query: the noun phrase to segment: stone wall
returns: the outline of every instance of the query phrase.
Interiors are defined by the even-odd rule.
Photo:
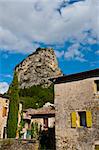
[[[38,140],[22,140],[8,139],[2,139],[4,140],[0,140],[0,150],[39,150],[39,144]]]
[[[7,98],[0,97],[0,138],[4,138],[5,137],[6,138],[7,135],[6,135],[6,133],[4,133],[4,128],[6,128],[6,125],[7,125],[8,110],[9,111],[9,100]],[[5,109],[5,111],[4,110]],[[5,112],[5,113],[4,113]]]
[[[76,81],[58,84],[55,84],[55,97],[56,115],[55,120],[56,144],[56,149],[59,150],[93,150],[94,141],[99,140],[99,121],[98,123],[99,117],[99,96],[98,98],[94,90],[94,82],[95,78],[89,78],[91,79],[87,79]],[[90,110],[92,114],[92,127],[90,128],[83,128],[85,127],[77,128],[79,127],[73,128],[71,126],[71,113],[74,111],[84,111],[86,110]]]

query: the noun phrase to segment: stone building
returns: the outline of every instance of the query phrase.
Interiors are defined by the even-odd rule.
[[[7,98],[3,97],[4,96],[0,94],[0,138],[6,138],[7,136],[6,130],[7,124],[8,113],[9,107],[9,100]]]
[[[96,70],[92,70],[84,72],[73,74],[52,79],[55,85],[55,113],[55,123],[56,143],[56,149],[59,150],[99,150],[99,69],[94,69]]]
[[[48,130],[48,128],[53,128],[55,125],[55,110],[54,105],[48,102],[48,103],[45,104],[42,108],[34,109],[30,108],[23,110],[22,109],[22,104],[19,104],[18,122],[18,128],[20,128],[21,120],[22,122],[21,118],[21,113],[23,117],[22,118],[23,118],[24,126],[22,128],[21,134],[22,132],[23,134],[22,138],[25,139],[31,139],[31,135],[32,125],[35,124],[37,125],[38,131]],[[19,135],[17,135],[17,138],[19,138]]]

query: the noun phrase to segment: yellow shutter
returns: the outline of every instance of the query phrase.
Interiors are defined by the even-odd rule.
[[[72,127],[75,128],[76,126],[76,121],[77,117],[76,116],[76,112],[72,112],[71,116],[72,120]]]
[[[3,118],[5,115],[5,107],[3,107],[2,116]]]
[[[92,116],[90,111],[86,111],[86,117],[87,127],[92,127]]]
[[[3,107],[3,109],[2,116],[5,117],[7,112],[7,108],[5,107]]]
[[[99,145],[95,145],[95,150],[99,150]]]

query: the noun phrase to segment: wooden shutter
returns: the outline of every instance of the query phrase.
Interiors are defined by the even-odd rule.
[[[95,150],[99,150],[99,145],[95,145]]]
[[[71,119],[72,123],[72,127],[75,128],[76,128],[76,121],[77,119],[76,112],[72,112],[71,117],[72,121]]]
[[[2,116],[5,117],[7,113],[7,108],[5,107],[3,107],[3,112]]]
[[[86,111],[86,119],[87,127],[92,127],[92,118],[91,111]]]

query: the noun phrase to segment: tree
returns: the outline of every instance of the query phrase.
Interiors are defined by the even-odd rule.
[[[9,112],[7,126],[7,137],[10,138],[15,138],[16,136],[17,125],[18,119],[18,110],[19,96],[18,83],[18,79],[17,74],[18,73],[14,72],[14,78],[12,83],[9,88],[8,94],[9,94],[10,101],[9,106]]]

